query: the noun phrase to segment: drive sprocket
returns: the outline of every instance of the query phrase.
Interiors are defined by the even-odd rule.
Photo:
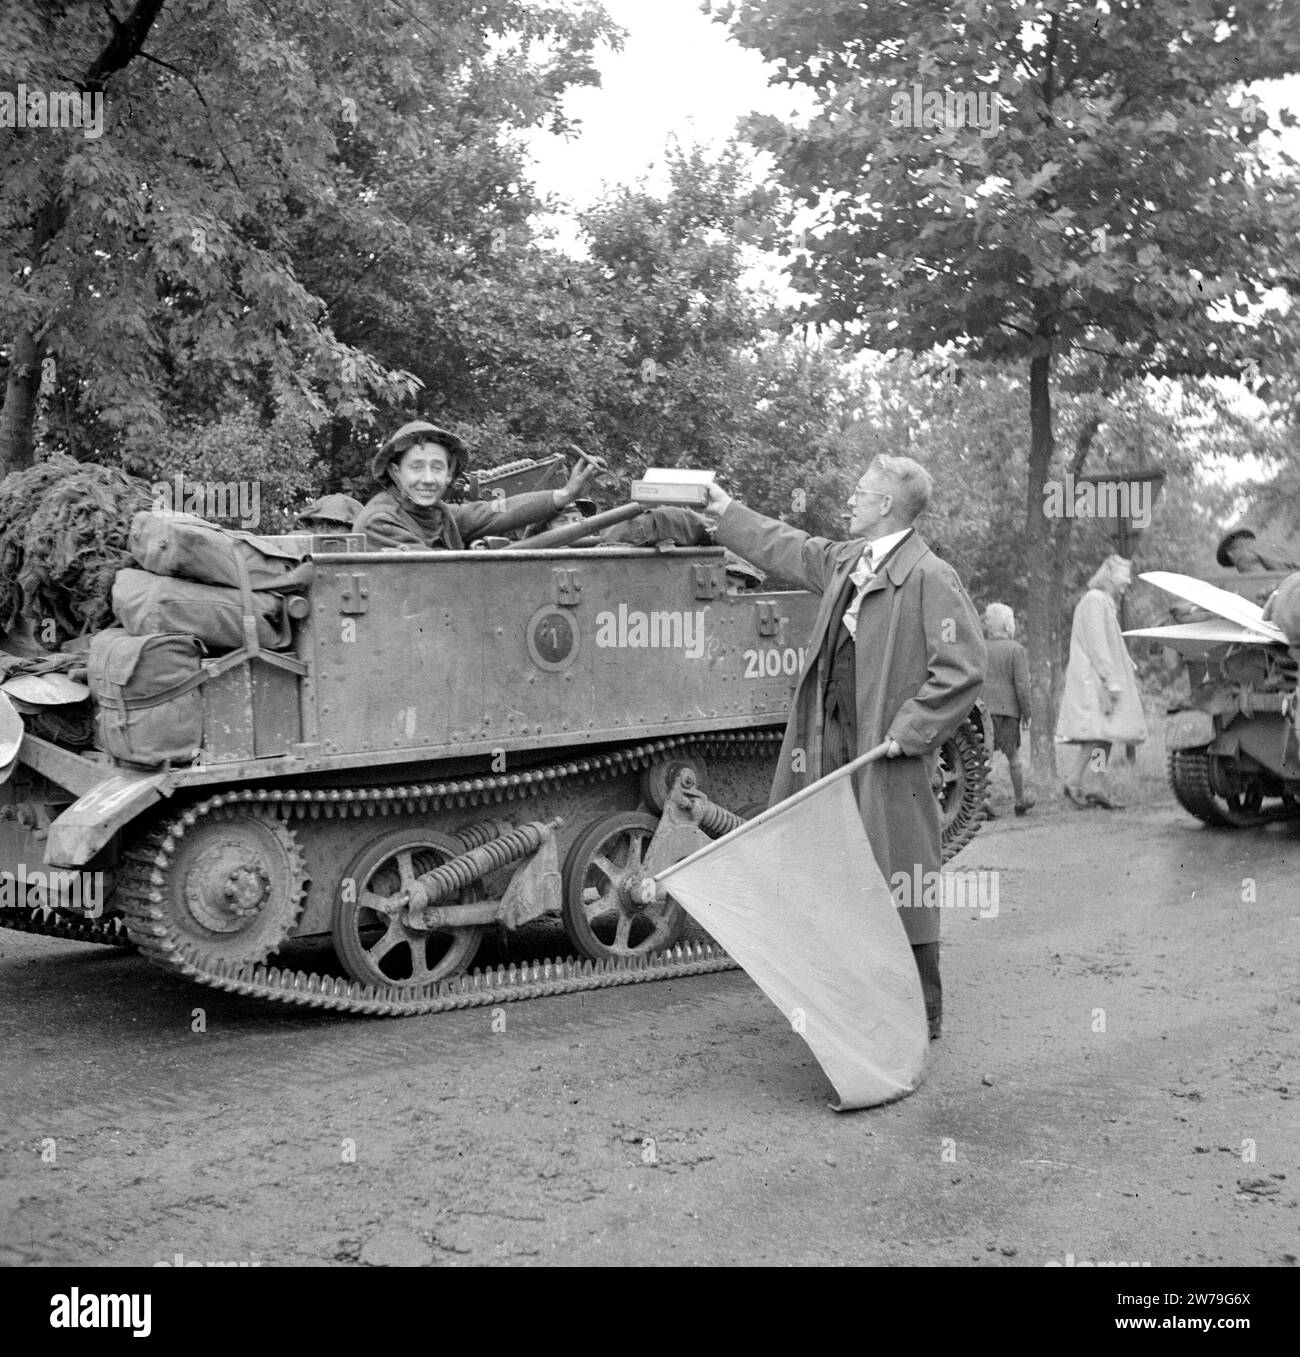
[[[307,882],[304,861],[293,830],[261,805],[204,805],[190,809],[150,836],[129,853],[118,893],[130,940],[154,961],[173,969],[179,951],[231,966],[247,966],[262,961],[289,937],[303,906]]]

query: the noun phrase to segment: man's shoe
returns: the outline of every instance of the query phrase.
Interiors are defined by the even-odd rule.
[[[1089,799],[1081,792],[1073,788],[1068,783],[1063,785],[1062,792],[1063,796],[1068,800],[1077,808],[1087,808],[1091,803]]]
[[[1088,795],[1087,799],[1088,803],[1110,810],[1121,810],[1126,808],[1125,804],[1114,800],[1105,793],[1093,792]]]
[[[938,1041],[941,1037],[941,1019],[936,1018],[929,1020],[929,1041]]]
[[[1020,817],[1026,814],[1036,803],[1036,798],[1031,794],[1025,796],[1023,801],[1015,805],[1014,810],[1016,816]]]

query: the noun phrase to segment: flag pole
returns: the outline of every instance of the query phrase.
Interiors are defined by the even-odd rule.
[[[886,756],[891,741],[887,739],[871,749],[789,797],[772,806],[728,833],[696,850],[685,858],[664,869],[653,878],[656,882],[715,848],[725,840],[756,828],[815,794],[835,780],[849,776],[859,769]]]

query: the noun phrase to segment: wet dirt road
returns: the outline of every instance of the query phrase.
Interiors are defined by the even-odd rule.
[[[952,866],[997,871],[997,911],[951,913],[944,921],[945,1028],[919,1092],[892,1107],[840,1116],[827,1109],[829,1087],[803,1042],[742,973],[655,984],[402,1021],[350,1019],[261,1006],[171,979],[125,952],[3,932],[0,947],[0,1262],[12,1265],[195,1262],[259,1265],[910,1263],[1032,1265],[1086,1261],[1295,1265],[1300,1243],[1300,827],[1209,832],[1156,791],[1122,816],[1052,807],[989,825]]]

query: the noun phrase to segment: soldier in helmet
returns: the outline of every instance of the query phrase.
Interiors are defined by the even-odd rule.
[[[1240,573],[1288,570],[1300,570],[1300,562],[1273,544],[1261,542],[1253,531],[1247,528],[1238,528],[1225,535],[1217,547],[1216,560],[1223,568],[1234,567]]]
[[[456,505],[443,503],[446,492],[468,463],[468,452],[462,440],[448,430],[421,420],[407,423],[386,440],[372,460],[372,474],[382,488],[368,501],[352,526],[353,532],[364,532],[373,549],[462,549],[481,536],[504,534],[510,530],[549,519],[575,501],[596,469],[587,463],[573,473],[564,487],[551,491],[527,493],[493,502],[474,502]]]

